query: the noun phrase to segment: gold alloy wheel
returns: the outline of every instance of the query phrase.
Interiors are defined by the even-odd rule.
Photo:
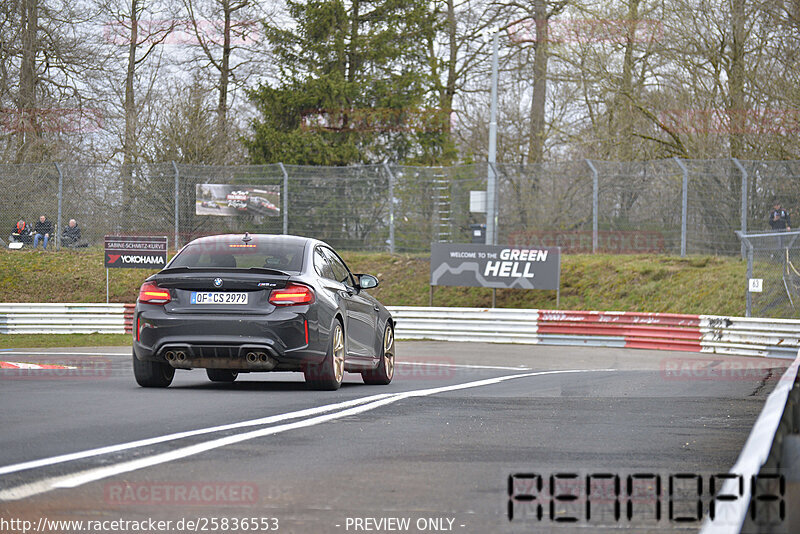
[[[337,322],[334,330],[332,355],[333,357],[333,371],[336,382],[341,383],[343,379],[344,371],[345,351],[343,333],[341,325]]]
[[[384,338],[384,344],[383,349],[384,365],[387,378],[391,380],[393,376],[395,351],[393,329],[390,325],[387,325]]]

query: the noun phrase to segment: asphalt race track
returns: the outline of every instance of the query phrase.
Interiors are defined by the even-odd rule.
[[[707,485],[712,475],[726,473],[734,463],[765,400],[789,362],[661,351],[430,342],[397,342],[398,363],[394,383],[385,387],[364,385],[358,375],[347,375],[339,392],[308,391],[299,373],[244,374],[233,384],[210,384],[203,370],[177,372],[172,386],[166,390],[140,389],[133,380],[129,348],[24,349],[0,351],[1,361],[66,365],[76,369],[0,371],[0,519],[28,521],[41,532],[80,531],[76,528],[46,529],[55,520],[96,522],[116,532],[222,532],[226,531],[357,532],[697,532],[700,523],[668,520],[667,483],[670,475],[693,474]],[[545,498],[551,474],[557,481],[599,473],[618,475],[622,481],[622,517],[615,519],[611,497],[586,520],[584,499],[571,508],[558,502],[552,517]],[[537,494],[544,505],[539,519],[534,503],[509,499],[509,475],[540,475],[545,488],[540,494],[530,478],[514,476],[511,487],[514,496]],[[625,482],[630,474],[639,497],[628,500],[634,517],[625,518]],[[656,475],[660,476],[661,497],[647,499]],[[1,532],[22,532],[7,522]],[[659,500],[661,517],[655,520],[654,502]],[[574,515],[578,523],[556,521]]]

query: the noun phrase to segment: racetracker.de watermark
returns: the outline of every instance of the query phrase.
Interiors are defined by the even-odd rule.
[[[660,374],[665,380],[684,381],[705,381],[774,380],[778,380],[781,375],[781,370],[777,369],[774,362],[743,358],[737,359],[683,358],[665,358],[660,361]]]
[[[797,134],[800,130],[800,111],[791,109],[738,110],[723,109],[674,109],[660,112],[658,116],[660,122],[669,130],[677,133],[692,134],[773,134],[780,135]]]
[[[191,481],[189,482],[109,482],[104,487],[104,498],[106,503],[112,505],[190,506],[230,506],[253,505],[259,503],[259,487],[253,482],[241,482]]]
[[[102,129],[104,122],[104,114],[100,109],[90,108],[28,108],[22,109],[0,108],[0,132],[13,134],[38,132],[43,133],[93,133]]]
[[[546,29],[546,37],[541,37],[537,29],[537,23],[534,19],[526,18],[511,23],[508,27],[508,34],[511,41],[516,43],[533,42],[545,42],[557,44],[627,43],[629,40],[634,43],[646,43],[656,41],[662,41],[664,35],[663,26],[660,21],[647,19],[549,19],[540,26]]]
[[[339,132],[410,132],[435,133],[444,131],[452,119],[452,114],[449,110],[435,109],[401,108],[337,108],[333,109],[312,109],[301,112],[301,129],[308,131]]]
[[[137,21],[137,44],[141,46],[168,45],[199,45],[210,42],[220,45],[225,42],[225,32],[226,22],[223,18],[218,20],[162,19],[143,19]],[[253,45],[263,40],[264,36],[261,23],[255,20],[232,20],[228,22],[230,29],[229,39],[230,45],[239,46]],[[103,37],[108,43],[121,46],[129,46],[131,38],[131,29],[129,21],[122,22],[112,21],[104,24],[102,29]]]
[[[92,380],[109,378],[112,373],[112,360],[106,357],[86,356],[37,358],[33,361],[0,352],[0,381],[7,380],[78,380],[85,379]]]

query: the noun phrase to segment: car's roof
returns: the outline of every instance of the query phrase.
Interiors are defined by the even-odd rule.
[[[249,242],[256,245],[273,243],[276,244],[295,244],[298,246],[303,246],[309,243],[323,243],[319,241],[311,238],[299,236],[279,234],[247,234],[251,240]],[[236,234],[224,234],[209,236],[198,238],[190,242],[189,245],[219,243],[231,243],[243,241],[245,233],[238,233]]]

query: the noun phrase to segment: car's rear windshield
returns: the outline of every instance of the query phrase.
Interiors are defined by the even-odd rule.
[[[183,267],[194,268],[234,268],[247,269],[255,267],[297,272],[302,271],[304,244],[278,241],[245,243],[241,241],[233,242],[214,241],[214,242],[191,244],[185,247],[169,264],[169,268]]]

